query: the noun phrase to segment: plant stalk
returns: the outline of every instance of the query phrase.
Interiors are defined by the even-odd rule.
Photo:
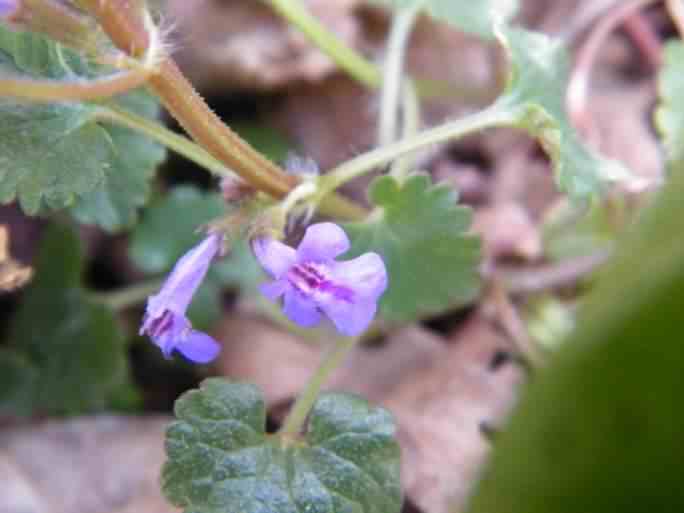
[[[290,439],[298,437],[301,433],[305,424],[308,415],[317,400],[323,386],[332,373],[338,368],[358,341],[360,337],[346,337],[339,341],[334,341],[332,346],[322,360],[320,365],[310,379],[289,413],[279,432],[284,439]]]
[[[386,164],[406,154],[425,147],[468,135],[488,128],[513,125],[519,120],[522,114],[519,110],[513,109],[504,104],[495,103],[489,107],[471,115],[422,132],[413,137],[403,139],[395,143],[368,152],[348,161],[332,170],[320,179],[320,196],[330,193],[347,182],[368,173],[379,166]]]
[[[378,145],[383,146],[395,142],[399,136],[398,123],[400,111],[400,100],[402,85],[404,81],[404,63],[406,51],[412,29],[424,2],[418,0],[410,8],[397,10],[392,22],[386,50],[386,56],[383,69],[378,140]]]

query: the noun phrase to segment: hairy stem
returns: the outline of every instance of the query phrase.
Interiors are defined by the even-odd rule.
[[[383,68],[379,126],[378,131],[378,145],[383,146],[395,142],[398,137],[398,123],[400,107],[400,98],[402,86],[404,79],[404,63],[406,51],[411,32],[423,3],[421,0],[413,4],[410,8],[397,10],[393,18],[387,45],[385,62]]]
[[[162,51],[158,31],[145,16],[138,3],[127,0],[79,0],[80,4],[90,11],[116,46],[130,56],[154,62],[158,61],[155,74],[150,77],[148,85],[160,98],[168,111],[180,124],[207,152],[233,170],[252,186],[277,198],[284,198],[298,183],[298,179],[285,173],[281,168],[259,153],[221,121],[181,72],[171,58],[165,55],[155,56],[148,55],[148,50]],[[325,212],[336,216],[359,219],[365,216],[365,210],[340,197],[321,205]]]
[[[359,337],[347,337],[339,341],[335,341],[332,346],[322,360],[320,365],[310,379],[289,413],[279,432],[284,439],[295,438],[301,433],[307,417],[318,397],[323,386],[332,373],[339,367],[359,339]]]
[[[131,91],[144,85],[150,77],[150,73],[142,68],[91,80],[73,81],[33,80],[19,77],[4,76],[0,77],[0,96],[5,96],[28,100],[36,103],[70,101],[91,101],[105,99]]]
[[[361,155],[335,168],[320,179],[320,192],[322,196],[333,191],[343,184],[353,179],[368,173],[379,166],[386,164],[403,155],[425,147],[468,135],[492,127],[513,125],[521,116],[521,112],[504,105],[495,103],[490,107],[471,115],[422,132],[413,137],[403,139],[393,144],[376,149]]]

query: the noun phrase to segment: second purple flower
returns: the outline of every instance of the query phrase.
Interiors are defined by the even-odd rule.
[[[283,313],[292,321],[304,327],[316,326],[325,314],[330,319],[341,334],[348,336],[357,336],[366,330],[376,314],[378,300],[387,287],[387,273],[382,259],[377,253],[367,253],[349,261],[336,261],[335,258],[346,252],[350,246],[349,240],[343,229],[332,223],[318,223],[308,227],[303,239],[296,250],[270,237],[261,237],[253,240],[252,245],[256,258],[275,281],[261,285],[261,292],[274,302],[283,296]]]
[[[220,254],[223,243],[223,236],[216,233],[208,235],[204,240],[185,254],[176,264],[158,293],[149,297],[140,333],[149,335],[166,358],[170,358],[172,353],[177,350],[190,360],[199,363],[206,363],[212,360],[218,355],[220,347],[216,341],[207,334],[193,329],[185,314],[195,293],[206,275],[211,263]]]

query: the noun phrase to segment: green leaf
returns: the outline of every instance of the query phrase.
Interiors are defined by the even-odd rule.
[[[14,318],[8,347],[0,356],[3,381],[0,391],[0,411],[24,415],[34,412],[51,413],[81,413],[105,407],[111,392],[123,383],[126,373],[125,345],[115,317],[109,310],[88,300],[80,286],[81,262],[82,258],[78,239],[69,229],[53,226],[45,236],[37,263],[37,274],[24,296],[19,310]]]
[[[344,258],[352,258],[369,251],[378,252],[382,257],[388,270],[389,286],[380,303],[381,314],[390,321],[412,321],[425,314],[438,313],[456,304],[472,300],[478,292],[479,282],[477,269],[480,259],[480,243],[477,238],[466,234],[471,222],[471,213],[468,208],[457,205],[455,194],[446,186],[432,185],[429,176],[418,174],[410,177],[401,185],[391,176],[378,177],[371,185],[369,195],[377,210],[367,221],[344,225],[352,241],[352,247]]]
[[[76,204],[75,215],[82,222],[95,223],[113,232],[135,222],[137,208],[145,202],[148,192],[148,183],[165,152],[160,146],[144,137],[123,129],[99,123],[97,118],[100,106],[93,104],[70,103],[42,104],[24,103],[5,98],[0,100],[0,204],[17,199],[26,213],[34,215],[42,208],[59,209]],[[77,55],[38,35],[11,31],[0,25],[0,73],[22,74],[29,78],[68,79],[90,78],[100,72]],[[158,107],[153,97],[135,91],[118,99],[119,104],[151,118],[157,117]]]
[[[453,25],[463,31],[490,39],[494,39],[494,26],[510,19],[517,13],[519,6],[519,0],[480,0],[476,1],[466,0],[376,0],[382,3],[388,4],[400,8],[407,8],[419,2],[425,4],[425,8],[434,18]]]
[[[684,240],[681,236],[681,221],[684,217],[684,164],[680,162],[673,170],[671,181],[623,242],[615,259],[608,265],[582,310],[576,330],[562,347],[550,368],[535,375],[514,415],[498,438],[493,457],[468,510],[472,513],[488,513],[505,511],[529,513],[574,513],[580,511],[626,513],[652,511],[684,511],[684,492],[681,485],[684,466],[681,450],[681,427],[684,423],[682,404],[682,373],[684,366],[681,323],[684,300]]]
[[[11,57],[17,69],[28,74],[52,78],[60,78],[74,73],[85,74],[90,70],[86,60],[74,52],[67,49],[37,33],[19,31],[0,26],[0,51]]]
[[[664,142],[669,162],[684,161],[684,146],[682,142],[684,138],[684,105],[681,100],[684,90],[684,43],[679,40],[667,42],[663,54],[664,60],[658,81],[660,104],[657,109],[655,115],[656,124]]]
[[[168,271],[182,255],[203,238],[200,228],[204,225],[225,213],[226,205],[221,196],[215,193],[204,193],[195,187],[185,185],[176,187],[148,207],[142,220],[133,232],[129,249],[129,254],[134,263],[142,270],[149,273],[159,273]]]
[[[295,441],[265,434],[266,412],[263,397],[255,386],[228,382],[220,379],[208,379],[200,389],[186,393],[176,403],[175,412],[179,420],[170,425],[167,431],[166,450],[168,458],[162,473],[162,490],[171,503],[192,513],[398,513],[402,503],[399,478],[399,447],[394,437],[395,428],[391,415],[384,409],[370,407],[366,401],[356,396],[332,393],[322,395],[311,412],[307,433]]]
[[[158,166],[162,163],[166,156],[166,148],[128,129],[109,125],[106,129],[110,140],[109,162],[103,182],[94,189],[78,199],[72,210],[73,215],[82,223],[98,225],[108,231],[117,231],[134,225],[138,219],[137,210],[147,202],[150,191],[150,183]],[[159,109],[154,98],[141,90],[129,94],[119,100],[120,104],[140,115],[153,119],[157,117]]]
[[[500,41],[508,53],[510,64],[509,80],[504,94],[497,100],[495,107],[520,112],[518,127],[528,132],[539,141],[553,162],[557,183],[560,189],[576,198],[584,198],[602,191],[607,180],[627,179],[629,174],[619,162],[597,157],[580,142],[567,117],[564,106],[565,90],[569,74],[569,58],[561,41],[552,39],[545,35],[515,28],[500,27],[497,34]]]
[[[262,123],[246,122],[231,123],[231,127],[252,146],[259,152],[274,162],[279,162],[284,161],[290,151],[291,143],[282,133]]]

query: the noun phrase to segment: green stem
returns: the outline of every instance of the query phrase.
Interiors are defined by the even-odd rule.
[[[97,118],[102,121],[114,123],[131,129],[147,136],[218,176],[236,177],[237,176],[222,163],[207,152],[203,148],[187,138],[177,134],[156,122],[128,111],[112,106],[106,106],[98,111]]]
[[[413,137],[401,140],[393,144],[378,148],[354,158],[335,168],[319,179],[319,193],[321,197],[332,192],[345,183],[353,179],[368,173],[379,166],[386,164],[401,156],[422,148],[474,133],[488,128],[513,125],[521,118],[522,112],[503,103],[496,103],[487,108],[471,115],[422,132]]]
[[[144,134],[218,176],[231,177],[236,177],[237,175],[197,144],[187,138],[173,132],[161,125],[146,118],[111,105],[103,106],[95,116],[102,121],[114,123],[121,125]],[[319,210],[325,215],[353,220],[360,220],[365,218],[366,212],[364,208],[353,203],[338,195],[328,195],[320,205]]]
[[[404,78],[404,63],[406,51],[411,32],[423,3],[419,1],[413,4],[410,8],[397,10],[392,22],[386,50],[386,56],[383,70],[378,141],[378,145],[383,146],[395,142],[398,137],[398,123],[401,91]]]
[[[402,131],[402,139],[408,139],[413,138],[419,133],[421,122],[420,103],[413,82],[409,79],[405,79],[404,84],[402,98],[403,126]],[[401,182],[411,170],[414,165],[416,158],[415,154],[408,154],[394,161],[391,170],[391,175]]]
[[[164,278],[157,278],[110,292],[95,292],[90,294],[90,298],[94,301],[101,303],[116,311],[124,309],[142,303],[151,295],[158,291],[164,282]]]
[[[382,74],[379,67],[349,47],[308,12],[300,0],[264,0],[280,15],[292,25],[296,27],[315,45],[327,55],[342,69],[357,81],[372,89],[376,89],[381,86]],[[462,96],[479,104],[492,95],[487,91],[468,89],[436,80],[420,78],[416,80],[416,88],[421,97],[447,97]]]
[[[279,432],[282,437],[286,439],[295,438],[302,432],[307,417],[318,397],[323,386],[334,370],[336,370],[358,341],[360,337],[346,337],[341,342],[335,341],[330,349],[296,401]]]
[[[36,102],[87,101],[102,100],[128,92],[144,85],[150,76],[149,72],[143,69],[137,69],[91,80],[71,81],[35,80],[20,77],[0,76],[0,96],[6,96],[28,100]]]
[[[330,57],[344,70],[355,79],[370,88],[375,88],[379,86],[382,77],[378,68],[343,43],[312,15],[308,11],[299,0],[266,0],[274,10],[290,23],[295,26],[319,48]]]

